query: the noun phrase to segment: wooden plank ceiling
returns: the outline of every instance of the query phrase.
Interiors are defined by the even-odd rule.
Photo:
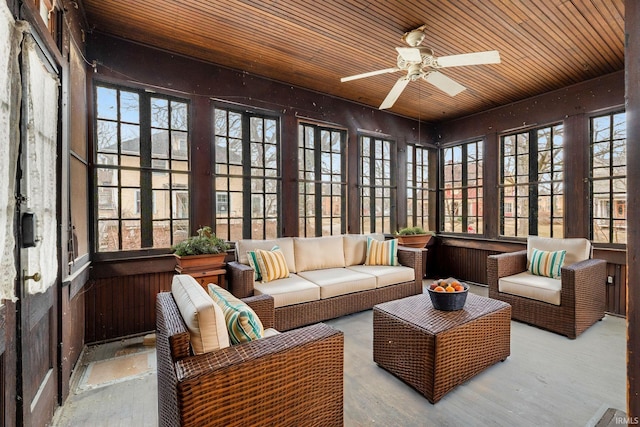
[[[331,0],[311,2],[307,0],[176,0],[81,0],[89,27],[98,31],[297,86],[310,89],[377,108],[399,77],[406,74],[402,71],[340,83],[342,77],[396,66],[396,47],[407,47],[401,39],[404,33],[425,24],[427,28],[423,45],[432,48],[436,56],[441,56],[498,49],[502,62],[495,64],[445,68],[440,71],[467,88],[453,98],[423,80],[411,81],[390,111],[400,115],[435,122],[464,116],[624,69],[624,0]]]

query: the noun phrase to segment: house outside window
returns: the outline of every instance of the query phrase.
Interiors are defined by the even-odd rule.
[[[395,143],[389,139],[364,135],[360,135],[359,139],[360,145],[360,162],[359,167],[360,183],[360,220],[362,233],[393,233],[397,227],[397,222],[395,209],[396,191],[396,178]]]
[[[501,136],[500,235],[508,237],[525,237],[529,235],[535,235],[547,237],[564,237],[564,197],[563,184],[564,154],[563,143],[564,129],[562,124],[554,125],[507,135]]]
[[[321,236],[342,234],[346,232],[346,165],[344,153],[346,144],[346,134],[344,130],[336,129],[309,123],[300,123],[298,139],[299,202],[299,232],[301,236]]]
[[[215,231],[218,237],[231,241],[242,239],[267,239],[279,237],[280,231],[280,190],[281,186],[280,165],[280,127],[278,118],[250,112],[221,108],[215,108],[213,115],[215,139],[214,143],[215,165],[214,189],[216,206]],[[218,206],[218,202],[225,205]]]
[[[616,244],[626,244],[627,238],[626,204],[627,196],[626,161],[626,116],[624,112],[618,112],[590,118],[590,140],[591,161],[590,176],[591,222],[591,238],[594,242]]]
[[[188,137],[189,105],[184,100],[133,89],[99,83],[95,87],[95,158],[93,166],[93,176],[97,202],[94,208],[96,221],[96,251],[103,252],[152,248],[167,248],[188,236],[189,224],[188,214],[177,216],[172,202],[175,192],[181,192],[183,201],[188,204],[189,180]]]
[[[429,167],[429,150],[428,148],[410,144],[407,147],[407,215],[406,222],[408,227],[418,226],[429,231],[429,202],[430,198]]]
[[[445,232],[472,234],[483,234],[484,230],[483,224],[483,141],[474,141],[443,148],[441,152],[441,200],[442,202],[440,231]]]

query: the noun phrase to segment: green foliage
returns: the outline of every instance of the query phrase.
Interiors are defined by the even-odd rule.
[[[183,256],[209,254],[217,254],[225,252],[230,248],[230,245],[223,240],[215,236],[210,227],[204,226],[197,230],[197,235],[188,238],[172,247],[172,252],[179,256]]]
[[[429,234],[433,235],[434,233],[431,231],[427,231],[422,228],[422,227],[417,226],[415,227],[406,227],[399,230],[396,234],[399,235],[410,235],[425,234]]]

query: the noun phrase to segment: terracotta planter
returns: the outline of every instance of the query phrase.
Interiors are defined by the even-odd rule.
[[[225,266],[225,262],[226,252],[218,254],[212,254],[196,255],[184,256],[174,255],[176,259],[176,272],[181,273],[188,274],[196,272],[204,272],[219,269]]]
[[[416,234],[412,235],[397,235],[399,245],[408,247],[417,248],[424,248],[430,241],[433,236],[430,234]]]

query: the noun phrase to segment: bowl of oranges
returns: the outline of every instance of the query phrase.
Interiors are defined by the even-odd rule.
[[[433,282],[429,287],[428,292],[434,308],[445,311],[452,311],[461,310],[464,306],[467,297],[469,286],[453,278],[449,278],[447,279],[440,279]]]

